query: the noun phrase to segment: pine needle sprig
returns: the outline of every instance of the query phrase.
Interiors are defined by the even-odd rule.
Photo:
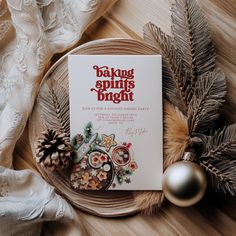
[[[171,17],[172,21],[172,32],[175,46],[180,49],[181,56],[184,66],[189,72],[191,79],[191,85],[194,91],[195,84],[198,77],[207,72],[215,70],[215,61],[216,57],[214,47],[211,39],[210,30],[209,32],[207,21],[201,9],[195,0],[176,0],[175,4],[173,4],[171,9],[172,13]]]
[[[85,125],[84,130],[84,139],[85,143],[88,143],[90,139],[93,134],[93,126],[92,122],[89,122]]]
[[[176,107],[185,115],[187,115],[186,107],[185,106],[182,101],[181,97],[175,82],[172,78],[172,74],[164,58],[162,60],[162,72],[163,82],[162,80],[163,86],[163,98],[170,102],[172,104]]]
[[[48,128],[56,130],[62,132],[60,133],[65,133],[70,134],[70,129],[69,108],[69,99],[68,94],[65,88],[63,87],[57,82],[53,80],[47,83],[41,88],[41,92],[39,98],[39,103],[41,107],[42,115],[47,124]]]
[[[199,159],[200,164],[206,171],[208,175],[210,185],[214,190],[224,192],[222,193],[233,195],[231,196],[236,196],[236,124],[226,127],[221,130],[216,131],[209,136],[202,135],[198,136],[202,139],[204,146],[204,150],[202,154]]]
[[[208,178],[208,183],[213,190],[217,192],[221,192],[227,195],[228,194],[232,196],[236,196],[236,160],[231,160],[227,159],[223,160],[221,159],[217,159],[213,160],[212,159],[205,161],[205,160],[200,162],[200,164],[206,171]]]
[[[169,71],[167,71],[163,74],[167,76],[167,81],[170,81],[170,77],[174,81],[177,89],[175,90],[180,100],[182,107],[178,107],[182,110],[186,111],[189,103],[189,92],[191,88],[189,85],[189,80],[188,75],[186,71],[183,67],[182,61],[177,49],[174,46],[172,38],[164,33],[160,28],[153,24],[154,23],[149,22],[149,23],[145,25],[143,29],[144,31],[144,38],[147,42],[160,48],[162,56],[164,57],[164,61],[167,63]],[[167,97],[171,97],[170,93]],[[172,87],[175,84],[171,83]],[[171,90],[166,89],[167,92]]]
[[[223,130],[218,130],[214,132],[209,136],[205,136],[201,135],[200,136],[204,144],[205,149],[201,157],[201,159],[205,159],[219,157],[225,158],[225,156],[236,160],[236,124],[232,124],[234,125],[227,126],[222,129]]]
[[[189,106],[188,115],[189,130],[191,134],[196,133],[205,133],[210,129],[214,127],[214,122],[218,119],[219,115],[219,111],[223,104],[225,100],[224,98],[226,93],[226,83],[224,73],[219,69],[217,69],[212,72],[208,72],[200,76],[197,81],[196,84],[192,99]]]

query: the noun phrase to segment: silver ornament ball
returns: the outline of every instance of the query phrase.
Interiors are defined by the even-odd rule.
[[[166,169],[164,173],[162,184],[164,194],[167,199],[175,205],[183,207],[187,207],[193,205],[199,201],[204,195],[206,191],[207,185],[207,180],[206,175],[202,167],[197,164],[190,161],[182,161],[175,163]]]

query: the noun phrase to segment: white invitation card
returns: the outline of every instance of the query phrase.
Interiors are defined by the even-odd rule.
[[[73,159],[73,163],[70,179],[72,188],[78,190],[161,190],[161,186],[163,169],[163,125],[162,102],[162,61],[160,55],[69,55],[69,85],[70,107],[70,134],[74,150]]]

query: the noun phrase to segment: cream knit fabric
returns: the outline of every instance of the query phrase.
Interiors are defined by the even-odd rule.
[[[53,188],[46,183],[42,178],[31,171],[27,170],[23,171],[15,171],[7,168],[12,168],[12,155],[14,148],[16,142],[22,133],[29,115],[32,109],[42,76],[45,67],[53,55],[56,53],[62,52],[77,43],[85,29],[105,12],[116,0],[4,0],[0,0],[0,167],[0,235],[6,236],[15,235],[19,236],[24,235],[40,235],[43,221],[52,221],[59,220],[65,222],[65,226],[69,222],[74,226],[71,235],[80,235],[82,232],[82,227],[76,223],[79,220],[72,208],[68,203],[55,193]],[[69,235],[69,230],[65,235]]]

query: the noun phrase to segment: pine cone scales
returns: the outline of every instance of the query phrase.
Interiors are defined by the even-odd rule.
[[[70,140],[66,133],[64,133],[58,134],[55,130],[49,129],[46,130],[48,131],[42,132],[43,137],[39,139],[38,139],[36,155],[36,162],[39,163],[46,168],[52,171],[62,169],[68,167],[69,164],[71,159],[72,147],[70,143]]]

